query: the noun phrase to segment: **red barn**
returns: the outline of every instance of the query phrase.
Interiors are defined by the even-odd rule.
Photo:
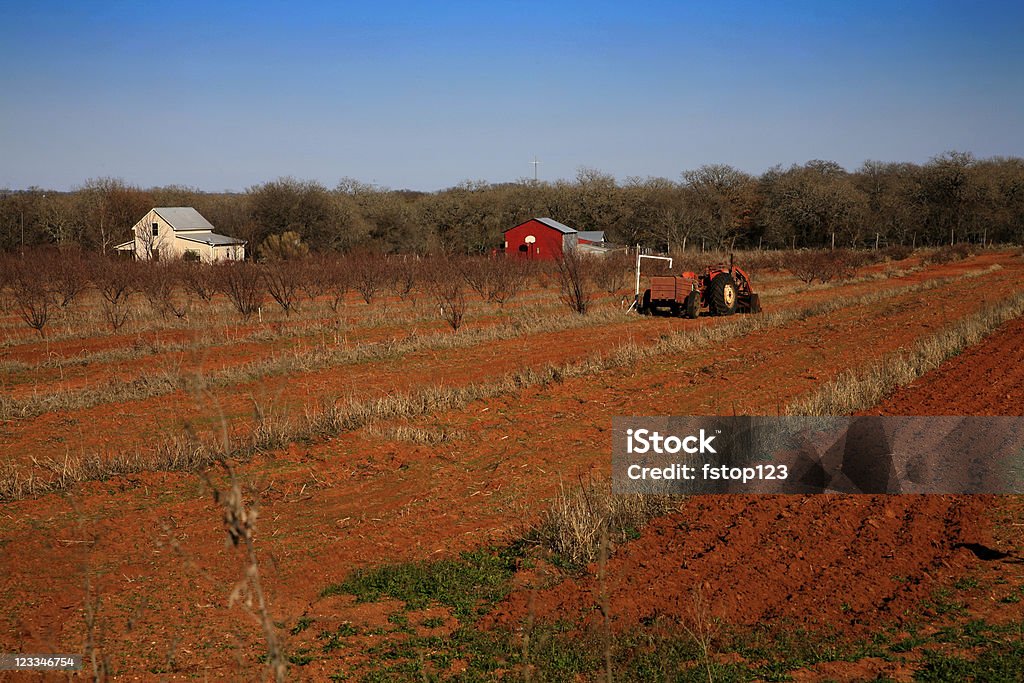
[[[578,235],[576,230],[550,218],[535,218],[504,231],[505,239],[504,249],[506,254],[539,260],[555,260],[566,250],[577,248]]]

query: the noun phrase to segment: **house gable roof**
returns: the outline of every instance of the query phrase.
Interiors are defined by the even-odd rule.
[[[195,209],[192,207],[157,207],[152,210],[156,213],[175,230],[207,230],[212,231],[215,227]]]

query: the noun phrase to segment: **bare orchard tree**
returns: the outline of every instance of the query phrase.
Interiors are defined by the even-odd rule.
[[[57,303],[56,297],[42,268],[31,260],[12,260],[10,262],[11,271],[8,275],[14,299],[19,315],[30,328],[36,330],[41,337],[45,338],[45,328]]]
[[[54,290],[58,295],[61,308],[67,308],[78,296],[88,283],[88,268],[79,250],[75,249],[67,249],[58,254],[52,254],[46,266],[47,271],[51,273],[52,285]]]
[[[182,283],[187,293],[194,295],[205,302],[211,301],[216,291],[216,284],[213,271],[213,266],[197,261],[183,261],[181,265],[181,273]]]
[[[414,255],[404,254],[389,258],[389,265],[391,272],[391,277],[396,293],[402,301],[412,300],[415,305],[414,293],[422,277],[422,263],[419,257]]]
[[[367,305],[372,304],[373,299],[386,287],[389,277],[387,265],[384,259],[375,255],[365,253],[352,255],[349,262],[352,267],[353,285],[363,298]]]
[[[442,316],[454,332],[458,332],[462,324],[467,308],[467,301],[465,293],[465,281],[460,275],[462,271],[459,265],[455,261],[445,258],[438,258],[432,265],[428,277],[428,288],[439,309]]]
[[[300,288],[310,302],[314,302],[330,291],[330,270],[332,257],[323,255],[315,255],[303,259],[301,265],[301,271]]]
[[[292,309],[296,304],[299,298],[299,290],[302,283],[305,266],[304,260],[286,259],[279,259],[265,262],[259,266],[264,284],[267,291],[273,299],[283,310],[288,317]]]
[[[217,290],[227,296],[243,319],[247,320],[260,308],[262,287],[261,278],[256,265],[249,262],[228,262],[214,266],[214,279]]]
[[[327,290],[330,297],[329,301],[332,311],[336,314],[344,302],[346,296],[352,285],[352,269],[349,259],[336,256],[332,256],[325,261],[324,268],[326,272]]]
[[[531,262],[526,260],[513,257],[499,257],[488,260],[487,266],[492,270],[488,282],[487,297],[488,301],[496,303],[501,306],[519,294],[526,285],[529,278]]]
[[[481,300],[487,300],[489,287],[492,274],[492,270],[486,258],[477,256],[459,258],[457,263],[462,278],[468,286],[480,296]]]
[[[188,298],[182,290],[184,264],[177,260],[148,264],[139,274],[139,287],[153,309],[165,320],[170,313],[180,320],[188,316]]]
[[[136,263],[117,258],[97,257],[90,263],[91,279],[102,295],[102,308],[104,316],[114,332],[118,331],[127,321],[131,314],[130,297],[138,288]]]
[[[573,311],[584,316],[588,312],[594,295],[594,288],[592,274],[593,266],[592,259],[574,249],[567,249],[556,259],[557,273],[561,300]]]

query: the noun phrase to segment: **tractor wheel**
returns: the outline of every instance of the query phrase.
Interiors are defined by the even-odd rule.
[[[737,288],[731,275],[723,272],[715,276],[709,285],[708,296],[709,306],[713,314],[721,316],[731,315],[735,312],[737,303]]]
[[[639,312],[644,315],[649,315],[652,313],[651,302],[651,293],[650,289],[645,290],[641,300],[641,304],[639,308]]]
[[[699,315],[701,303],[701,297],[699,291],[694,290],[689,293],[685,301],[684,308],[685,316],[692,319],[696,319]]]

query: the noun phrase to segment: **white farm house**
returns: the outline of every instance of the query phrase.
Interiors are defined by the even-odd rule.
[[[151,210],[133,228],[134,239],[116,246],[117,251],[132,252],[135,258],[141,260],[152,260],[176,258],[188,258],[207,262],[243,260],[246,241],[215,233],[214,226],[193,207],[159,207]]]

